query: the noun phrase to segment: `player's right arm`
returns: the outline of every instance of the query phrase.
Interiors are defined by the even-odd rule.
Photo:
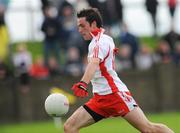
[[[98,66],[99,66],[100,60],[99,58],[95,58],[91,57],[90,59],[89,57],[89,62],[87,66],[84,74],[81,80],[82,81],[86,82],[87,84],[90,83],[90,82],[93,77]]]
[[[100,62],[100,59],[98,58],[89,58],[89,62],[87,66],[84,74],[80,82],[77,83],[73,85],[72,89],[74,93],[74,95],[78,96],[79,97],[84,97],[88,96],[87,85],[93,77],[98,66]]]

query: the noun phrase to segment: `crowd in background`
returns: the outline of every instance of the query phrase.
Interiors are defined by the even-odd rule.
[[[79,75],[83,73],[86,62],[86,57],[88,46],[88,42],[84,42],[78,31],[76,24],[76,13],[79,8],[85,8],[89,6],[93,7],[98,8],[102,15],[103,23],[105,29],[107,34],[109,34],[117,40],[117,44],[116,45],[119,49],[116,60],[116,66],[117,71],[132,69],[136,68],[142,70],[146,70],[152,67],[156,63],[160,62],[165,63],[174,62],[177,66],[179,63],[179,45],[180,35],[175,32],[174,25],[174,15],[179,1],[173,0],[168,0],[167,3],[169,11],[171,18],[171,28],[170,32],[162,36],[158,36],[157,31],[157,16],[158,0],[145,0],[145,6],[147,10],[152,17],[152,22],[154,26],[154,33],[153,37],[158,39],[155,50],[151,48],[149,44],[142,44],[138,36],[132,34],[128,28],[128,26],[123,20],[123,14],[124,9],[123,4],[121,0],[85,0],[87,1],[79,0],[75,3],[71,3],[67,1],[63,0],[59,1],[53,1],[41,0],[43,4],[42,5],[42,10],[44,14],[44,21],[42,26],[42,30],[45,36],[44,43],[44,56],[45,64],[49,66],[48,60],[50,51],[53,51],[56,60],[59,66],[63,68],[63,72],[75,76]],[[114,25],[118,25],[120,33],[116,38],[111,30]]]
[[[94,7],[99,9],[102,14],[102,16],[104,23],[104,28],[106,29],[106,33],[114,37],[116,41],[116,45],[119,49],[116,56],[116,68],[117,72],[130,69],[147,70],[151,68],[154,64],[159,63],[173,63],[178,66],[180,66],[180,35],[175,31],[174,26],[174,16],[176,9],[177,5],[179,4],[177,0],[168,0],[167,4],[168,4],[170,16],[172,17],[171,22],[171,28],[170,32],[162,36],[158,36],[157,31],[157,21],[156,17],[158,5],[158,0],[146,0],[145,5],[147,10],[152,17],[152,22],[154,26],[154,38],[158,38],[158,40],[155,48],[151,48],[149,44],[142,44],[139,37],[131,33],[129,29],[127,24],[123,20],[123,12],[124,8],[121,0],[76,0],[76,2],[69,2],[65,0],[41,0],[42,4],[42,12],[44,16],[44,19],[42,23],[41,30],[44,34],[43,47],[43,53],[39,56],[33,61],[32,57],[32,53],[27,49],[27,44],[23,43],[18,44],[17,48],[11,57],[12,63],[14,67],[14,75],[20,79],[24,92],[28,91],[29,77],[31,76],[38,79],[44,79],[58,75],[63,74],[74,76],[80,76],[84,71],[87,63],[87,59],[86,57],[88,49],[88,42],[84,41],[78,31],[76,24],[76,12],[83,7],[85,8],[89,6]],[[8,75],[7,65],[4,61],[5,58],[2,55],[0,58],[0,78],[2,79]],[[4,3],[0,3],[0,29],[5,26],[4,18],[5,8],[3,7]],[[119,28],[120,34],[115,36],[111,30],[111,29],[115,24]],[[0,43],[1,46],[7,42],[3,43],[1,38]],[[2,33],[0,31],[0,37],[2,37]],[[0,50],[0,55],[2,53]]]

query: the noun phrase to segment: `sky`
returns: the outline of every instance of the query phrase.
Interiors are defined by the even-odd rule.
[[[35,40],[40,41],[43,39],[43,35],[40,29],[41,23],[42,25],[43,18],[41,10],[41,5],[40,0],[11,0],[11,2],[8,7],[8,9],[6,13],[6,20],[9,31],[10,37],[12,42],[31,40]],[[122,0],[124,7],[124,20],[127,24],[131,32],[139,36],[149,36],[153,34],[153,28],[150,15],[149,15],[144,6],[144,0]],[[170,16],[168,11],[167,4],[166,5],[167,0],[159,0],[159,5],[157,17],[158,25],[158,31],[160,35],[164,34],[168,32],[170,28]],[[176,11],[175,18],[175,29],[179,34],[180,32],[180,0],[178,0],[179,2],[178,7]],[[70,0],[72,2],[76,0]]]

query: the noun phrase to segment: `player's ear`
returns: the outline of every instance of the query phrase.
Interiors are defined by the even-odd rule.
[[[93,28],[97,28],[97,24],[96,21],[93,21],[91,24],[92,29]]]

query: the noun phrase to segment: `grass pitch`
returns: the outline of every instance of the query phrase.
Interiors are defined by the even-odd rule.
[[[26,123],[11,124],[5,125],[0,125],[0,133],[63,133],[63,130],[62,125],[60,128],[56,128],[54,124],[53,120],[51,121],[42,122]],[[120,118],[114,118],[110,119],[107,119],[99,122],[94,125],[84,128],[79,132],[81,133],[138,133],[138,131],[132,127],[124,120]],[[160,114],[151,114],[147,115],[150,120],[154,122],[158,122],[163,123],[170,127],[170,128],[174,130],[175,133],[180,133],[180,113],[162,113]]]

